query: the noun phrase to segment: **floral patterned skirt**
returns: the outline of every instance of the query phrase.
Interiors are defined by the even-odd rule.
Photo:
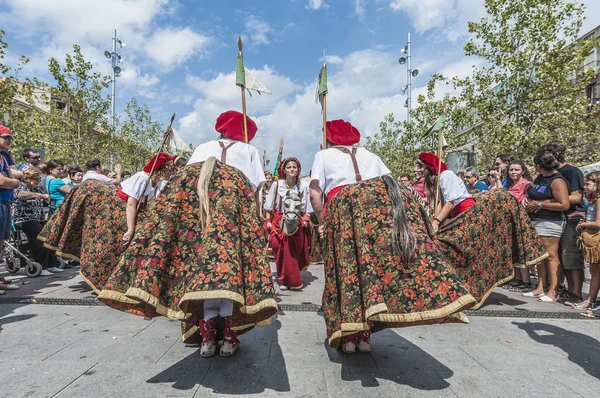
[[[134,238],[99,295],[100,301],[114,308],[150,318],[161,315],[186,322],[183,332],[185,341],[198,340],[197,326],[204,313],[204,300],[223,298],[233,300],[235,304],[231,323],[233,329],[241,331],[268,324],[277,310],[271,272],[266,253],[266,235],[260,223],[251,185],[241,171],[217,161],[209,186],[210,217],[205,228],[200,221],[200,208],[197,184],[203,163],[192,164],[171,178],[162,193],[149,205],[144,222],[138,223]]]
[[[478,302],[474,309],[479,308],[495,287],[508,281],[513,277],[514,271],[513,267],[526,267],[540,262],[548,256],[541,240],[532,225],[528,214],[512,195],[505,191],[494,191],[474,197],[476,202],[471,208],[454,218],[446,219],[439,228],[436,237],[444,254],[456,268],[465,285]]]
[[[393,217],[392,206],[386,184],[382,178],[375,178],[346,187],[329,202],[324,225],[323,250],[325,273],[325,287],[323,295],[323,309],[329,343],[333,348],[339,344],[341,337],[365,330],[375,331],[388,327],[395,327],[452,322],[469,322],[461,311],[475,305],[475,299],[471,296],[453,267],[444,257],[435,241],[428,218],[411,191],[407,188],[401,187],[406,218],[416,238],[416,248],[411,260],[402,259],[392,253],[392,235]]]
[[[269,246],[272,250],[277,271],[277,278],[282,284],[291,288],[299,289],[303,287],[301,272],[308,268],[309,264],[309,243],[311,226],[303,227],[300,225],[296,233],[292,236],[286,236],[281,227],[281,221],[284,213],[276,211],[273,213],[272,226],[269,236]],[[306,222],[310,223],[308,216],[304,215],[301,218],[300,223]]]
[[[125,248],[122,244],[122,236],[127,230],[125,210],[125,202],[117,196],[117,189],[114,185],[92,180],[88,180],[72,189],[52,216],[38,236],[39,240],[43,241],[46,247],[56,251],[57,255],[67,258],[77,259],[81,263],[80,274],[84,280],[97,294],[107,281]]]
[[[310,264],[318,264],[323,262],[321,250],[321,240],[318,229],[319,227],[313,224],[312,226],[311,237],[309,247],[309,252]]]

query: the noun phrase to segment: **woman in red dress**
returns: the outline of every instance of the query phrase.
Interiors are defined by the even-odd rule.
[[[300,163],[297,158],[290,157],[283,160],[278,169],[279,180],[272,184],[264,204],[266,219],[265,223],[269,233],[269,245],[273,252],[277,269],[277,276],[282,290],[292,289],[297,290],[303,288],[301,272],[309,266],[310,219],[306,212],[307,201],[309,201],[308,184],[301,182],[299,177],[301,169]],[[298,225],[294,231],[288,231],[285,223]]]

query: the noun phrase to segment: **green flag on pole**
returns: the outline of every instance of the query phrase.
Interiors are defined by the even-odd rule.
[[[237,54],[236,63],[236,85],[246,88],[245,72],[242,53],[241,52]]]
[[[323,64],[318,77],[318,83],[315,101],[320,103],[323,111],[323,100],[324,96],[328,94],[327,79],[327,71],[326,66],[327,65]]]
[[[278,169],[281,162],[284,143],[283,137],[282,139],[281,137],[280,144],[277,160],[274,167],[273,176],[278,176]]]

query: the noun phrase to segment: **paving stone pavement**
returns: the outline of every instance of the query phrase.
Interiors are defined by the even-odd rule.
[[[148,320],[100,306],[75,306],[0,304],[0,397],[201,397],[214,394],[304,397],[513,397],[517,396],[538,397],[597,397],[600,390],[600,329],[595,321],[472,317],[469,325],[446,325],[415,327],[383,331],[372,335],[373,353],[348,356],[327,347],[324,322],[317,312],[281,312],[271,326],[253,329],[240,337],[241,347],[233,358],[200,358],[198,347],[181,344],[179,323],[163,318]]]
[[[31,279],[20,273],[10,275],[22,289],[0,296],[0,397],[201,397],[215,394],[305,397],[422,397],[543,397],[566,396],[596,397],[600,395],[600,324],[597,320],[564,319],[502,318],[470,316],[471,324],[427,326],[383,331],[372,335],[373,353],[348,356],[327,347],[324,322],[318,312],[282,311],[270,326],[253,330],[241,336],[241,348],[234,358],[200,358],[198,347],[181,344],[179,323],[163,318],[147,320],[97,305],[42,305],[44,299],[61,299],[63,303],[94,303],[94,295],[78,275],[77,268],[52,277]],[[499,288],[491,296],[483,310],[509,311],[518,316],[544,311],[574,312],[564,305],[540,303]],[[280,308],[297,308],[298,304],[320,304],[323,285],[323,265],[313,265],[303,275],[305,287],[302,292],[276,291]],[[19,298],[28,299],[28,303],[15,303]]]

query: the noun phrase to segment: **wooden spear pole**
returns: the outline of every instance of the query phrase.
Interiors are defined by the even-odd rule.
[[[154,173],[158,159],[158,155],[163,152],[164,148],[172,130],[172,125],[175,118],[176,113],[173,113],[168,126],[164,133],[162,142],[160,147],[158,151],[155,155],[154,160],[150,172],[149,177],[146,181],[142,193],[144,195]],[[138,212],[142,202],[141,197],[137,204]]]
[[[441,167],[442,160],[441,160],[443,152],[443,135],[445,128],[445,119],[444,124],[440,130],[438,141],[437,155],[438,159],[438,165],[437,169],[438,171],[438,175],[436,179],[436,196],[434,206],[434,217],[437,217],[439,209],[439,194],[440,178],[439,171]],[[443,112],[444,118],[446,115],[448,102],[447,97],[444,102],[443,108]]]
[[[248,136],[247,123],[246,108],[245,87],[240,85],[242,102],[243,117],[244,139],[245,143],[249,143]],[[238,36],[238,43],[239,55],[243,57],[242,47],[243,47],[241,38],[242,37]],[[245,74],[245,71],[241,71],[244,72]]]
[[[326,144],[327,138],[326,140],[327,134],[326,135],[327,126],[326,128],[327,114],[327,103],[326,99],[328,94],[324,94],[323,97],[323,147],[321,148],[325,149],[327,148]],[[323,64],[323,68],[326,68],[326,64],[324,62]]]

